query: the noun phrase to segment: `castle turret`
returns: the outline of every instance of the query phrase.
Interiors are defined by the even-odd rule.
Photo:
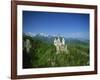
[[[62,45],[65,45],[65,40],[66,39],[62,38]]]

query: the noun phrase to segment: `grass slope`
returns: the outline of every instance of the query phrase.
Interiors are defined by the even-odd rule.
[[[29,39],[31,41],[31,45],[32,47],[30,48],[30,52],[28,53],[26,52],[26,48],[23,47],[23,68],[36,68],[51,67],[60,67],[64,66],[62,67],[67,66],[85,66],[89,65],[89,44],[81,42],[76,41],[74,42],[75,41],[71,42],[66,42],[68,47],[68,51],[67,53],[65,52],[57,54],[56,55],[56,50],[54,45],[50,43],[46,43],[45,41],[35,37],[32,37],[24,35],[23,37],[23,41],[24,43],[26,39]]]

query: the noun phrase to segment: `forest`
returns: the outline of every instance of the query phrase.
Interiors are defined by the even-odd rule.
[[[23,34],[23,68],[38,68],[53,67],[62,67],[77,66],[88,66],[90,64],[89,61],[89,40],[83,40],[73,39],[69,38],[71,39],[66,39],[66,41],[65,41],[67,46],[68,52],[62,52],[58,54],[56,54],[56,49],[53,43],[54,37],[52,36],[48,37],[44,37],[39,35],[33,37],[28,35]],[[27,52],[25,45],[25,43],[27,39],[31,42],[30,43],[29,46],[30,44],[29,52]]]

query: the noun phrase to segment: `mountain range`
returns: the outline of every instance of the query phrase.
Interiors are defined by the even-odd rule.
[[[24,33],[24,35],[29,36],[33,38],[35,38],[39,39],[48,43],[53,43],[54,39],[58,37],[58,35],[51,35],[44,33],[39,33],[35,34],[30,32],[28,33]],[[64,38],[66,43],[79,43],[77,44],[82,43],[87,44],[88,43],[89,45],[89,40],[88,39],[78,38],[67,38],[63,36],[59,35],[60,38],[64,37],[62,38]]]

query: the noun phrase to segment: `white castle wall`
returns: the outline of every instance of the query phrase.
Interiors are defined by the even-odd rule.
[[[65,45],[65,39],[63,37],[61,40],[59,36],[56,40],[56,37],[54,40],[54,44],[56,48],[56,52],[57,54],[61,52],[66,52],[67,50],[67,45]]]

